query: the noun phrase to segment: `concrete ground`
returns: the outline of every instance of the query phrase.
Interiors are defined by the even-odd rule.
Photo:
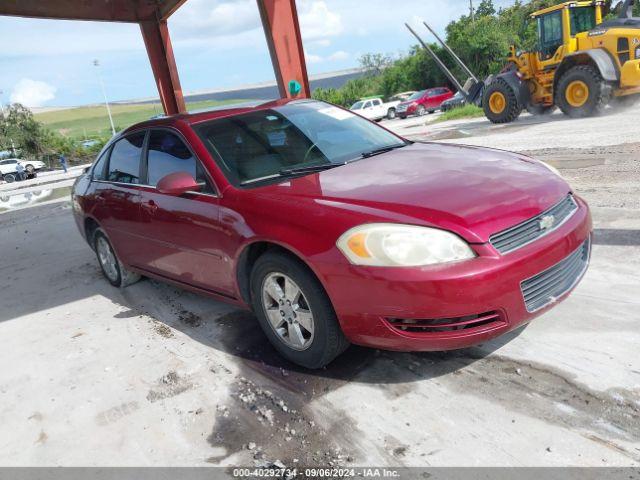
[[[471,466],[477,465],[546,466],[640,466],[640,219],[640,144],[640,125],[628,110],[597,119],[577,120],[523,118],[513,125],[497,129],[481,119],[428,126],[418,123],[416,138],[449,140],[521,150],[554,164],[593,207],[595,234],[592,263],[582,283],[568,299],[524,329],[474,348],[448,353],[393,353],[353,347],[323,371],[305,371],[282,361],[266,341],[250,313],[154,281],[144,280],[124,290],[113,289],[102,277],[92,252],[81,240],[64,197],[7,209],[0,216],[2,262],[0,266],[0,336],[6,341],[0,359],[0,465],[136,465],[267,465],[279,460],[286,465]],[[460,130],[474,132],[462,139],[458,138]]]

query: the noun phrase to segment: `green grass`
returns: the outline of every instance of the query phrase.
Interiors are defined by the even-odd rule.
[[[66,136],[79,139],[95,137],[111,137],[111,132],[106,106],[86,106],[74,108],[35,114],[35,118],[44,124],[46,128],[56,131]],[[152,104],[111,104],[111,110],[116,130],[121,130],[131,125],[163,113],[160,102]],[[238,99],[222,101],[209,100],[187,103],[187,109],[191,111],[246,101]]]
[[[451,120],[461,119],[466,118],[473,118],[485,116],[484,115],[483,109],[473,104],[467,104],[460,107],[453,108],[453,109],[442,113],[434,122],[441,122]]]

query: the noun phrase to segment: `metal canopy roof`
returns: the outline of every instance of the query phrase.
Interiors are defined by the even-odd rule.
[[[139,23],[165,114],[173,114],[187,112],[169,34],[167,19],[188,0],[0,0],[0,15],[35,18]],[[281,97],[310,97],[310,92],[295,0],[255,0],[260,14]]]
[[[136,22],[151,20],[165,20],[181,6],[187,0],[54,0],[0,0],[0,15],[16,16],[38,18],[78,20],[126,22]]]

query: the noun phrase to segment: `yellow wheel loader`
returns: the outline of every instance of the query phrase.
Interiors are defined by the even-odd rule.
[[[550,113],[557,106],[566,114],[577,119],[596,114],[612,101],[622,104],[630,104],[640,97],[640,18],[632,16],[634,0],[625,0],[616,19],[603,21],[604,0],[565,2],[533,13],[532,18],[537,22],[538,44],[535,52],[518,52],[512,46],[507,65],[499,74],[479,82],[466,66],[425,22],[425,25],[470,77],[465,86],[461,85],[428,45],[407,25],[409,29],[431,55],[437,64],[468,101],[481,104],[488,119],[494,123],[507,123],[516,119],[525,108],[532,114]]]
[[[617,19],[603,21],[603,10],[604,2],[597,0],[567,2],[536,12],[532,16],[537,23],[538,37],[538,51],[519,53],[512,46],[508,66],[485,87],[483,98],[483,108],[488,119],[495,123],[506,123],[515,120],[524,108],[532,113],[541,114],[548,112],[557,106],[567,115],[576,118],[585,117],[596,114],[614,98],[616,102],[625,103],[634,101],[640,93],[640,18],[632,17],[633,0],[625,0]]]

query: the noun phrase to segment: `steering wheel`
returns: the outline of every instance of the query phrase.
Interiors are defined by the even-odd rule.
[[[303,159],[303,163],[307,163],[306,162],[309,156],[314,149],[318,149],[318,151],[320,151],[318,145],[315,143],[313,143],[307,150],[305,154]]]

